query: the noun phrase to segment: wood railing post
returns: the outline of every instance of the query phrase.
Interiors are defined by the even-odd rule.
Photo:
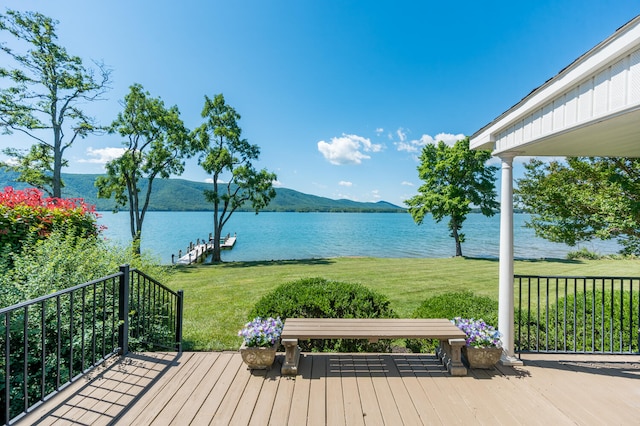
[[[129,301],[130,279],[130,272],[129,265],[120,265],[119,292],[119,319],[118,336],[119,354],[124,355],[128,353],[129,318]]]

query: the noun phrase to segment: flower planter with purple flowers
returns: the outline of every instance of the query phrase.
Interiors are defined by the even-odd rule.
[[[466,334],[466,346],[462,348],[462,352],[463,356],[470,368],[491,368],[496,365],[500,358],[502,353],[501,333],[492,326],[485,323],[483,320],[467,319],[456,317],[452,322]]]
[[[283,323],[279,317],[274,319],[270,317],[266,319],[256,317],[255,319],[247,323],[237,334],[244,339],[240,350],[243,360],[250,369],[268,369],[273,364],[283,327]]]

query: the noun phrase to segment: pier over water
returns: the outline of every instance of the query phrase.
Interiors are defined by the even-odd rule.
[[[208,242],[202,242],[198,239],[195,244],[192,241],[183,256],[181,249],[178,253],[178,260],[174,261],[176,256],[172,255],[172,263],[188,265],[195,263],[203,262],[209,254],[213,253],[214,247],[213,239],[210,233]],[[234,232],[234,236],[228,234],[220,239],[220,249],[225,250],[232,249],[236,242],[237,236]]]

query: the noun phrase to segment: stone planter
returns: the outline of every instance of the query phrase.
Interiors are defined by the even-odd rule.
[[[269,369],[274,362],[279,342],[270,347],[247,347],[245,343],[243,342],[240,348],[240,352],[243,360],[250,369]]]
[[[502,354],[502,348],[479,348],[466,346],[462,346],[462,354],[469,365],[470,368],[489,369],[494,367],[500,359]]]

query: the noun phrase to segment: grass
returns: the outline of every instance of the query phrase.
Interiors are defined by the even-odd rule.
[[[498,261],[488,259],[454,258],[429,259],[409,258],[394,259],[386,258],[333,258],[304,260],[252,262],[234,262],[215,265],[196,265],[177,268],[168,285],[175,290],[181,289],[185,291],[184,318],[184,350],[236,350],[242,343],[236,332],[250,319],[246,316],[257,300],[280,284],[302,278],[320,277],[333,280],[363,284],[388,297],[395,312],[401,317],[409,317],[423,300],[434,295],[456,290],[470,290],[477,294],[498,299]],[[637,276],[639,262],[635,260],[532,260],[515,262],[514,274],[592,276]]]

